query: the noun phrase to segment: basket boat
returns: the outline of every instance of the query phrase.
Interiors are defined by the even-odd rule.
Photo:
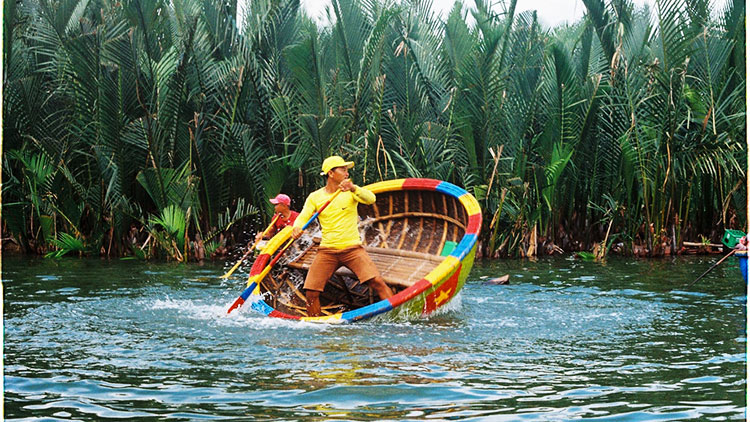
[[[346,267],[339,268],[329,280],[320,298],[323,316],[308,318],[302,283],[318,248],[319,239],[300,239],[295,243],[296,251],[289,251],[287,262],[277,264],[258,284],[252,294],[259,296],[251,305],[254,310],[271,317],[330,323],[359,321],[385,313],[395,318],[411,318],[429,315],[450,302],[462,288],[473,264],[477,247],[477,239],[482,220],[480,207],[476,199],[464,189],[447,182],[431,179],[414,178],[384,181],[365,186],[377,196],[376,203],[369,205],[359,204],[360,232],[365,248],[395,295],[383,301],[363,283]],[[250,271],[250,277],[261,273],[275,252],[290,238],[291,227],[286,227],[272,238],[258,256]]]

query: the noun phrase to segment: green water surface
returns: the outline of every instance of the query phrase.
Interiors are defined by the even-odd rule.
[[[683,257],[661,260],[610,259],[604,264],[561,258],[519,261],[477,262],[463,290],[446,312],[424,319],[396,322],[381,318],[350,325],[323,325],[271,319],[254,313],[247,306],[227,317],[226,309],[244,287],[243,273],[228,281],[218,278],[231,263],[197,265],[72,258],[53,260],[4,256],[2,261],[4,297],[4,408],[6,420],[431,420],[548,421],[585,419],[608,420],[745,420],[746,409],[746,291],[735,259],[728,260],[689,289],[680,289],[717,261],[718,257]],[[510,285],[488,285],[487,279],[510,273]]]

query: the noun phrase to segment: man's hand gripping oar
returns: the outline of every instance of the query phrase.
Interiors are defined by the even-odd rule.
[[[296,239],[292,236],[283,247],[279,251],[276,255],[260,273],[250,276],[247,283],[247,287],[229,308],[227,312],[229,315],[233,310],[242,306],[255,289],[259,281],[263,279],[284,253]],[[317,219],[320,214],[333,200],[342,190],[337,190],[330,199],[319,208],[302,227],[303,232],[311,223]]]

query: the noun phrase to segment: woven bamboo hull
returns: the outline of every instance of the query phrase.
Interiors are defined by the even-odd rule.
[[[398,179],[365,186],[376,194],[378,200],[372,205],[359,205],[360,230],[365,248],[394,293],[394,297],[382,301],[343,266],[331,278],[320,298],[324,317],[307,317],[302,286],[306,272],[317,251],[317,241],[300,239],[295,243],[296,251],[287,251],[288,261],[277,265],[259,284],[253,293],[261,298],[251,303],[254,310],[273,317],[322,322],[352,322],[386,313],[390,316],[411,318],[428,315],[449,302],[462,288],[473,264],[481,221],[481,210],[475,198],[463,189],[449,183],[430,179]],[[257,259],[250,272],[251,276],[260,273],[277,250],[289,239],[291,228],[287,227],[270,240]]]

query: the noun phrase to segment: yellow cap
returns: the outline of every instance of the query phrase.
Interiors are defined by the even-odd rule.
[[[350,161],[344,161],[343,157],[337,156],[330,156],[323,161],[321,175],[325,175],[331,170],[338,167],[344,167],[350,168],[354,167],[354,163]]]

